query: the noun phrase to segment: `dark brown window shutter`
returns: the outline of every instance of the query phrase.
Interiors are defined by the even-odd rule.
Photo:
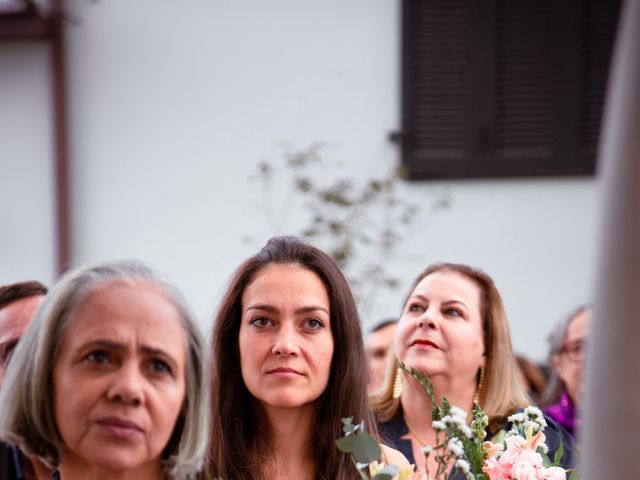
[[[435,171],[464,171],[469,154],[470,135],[468,119],[472,112],[470,55],[471,51],[469,31],[471,26],[468,3],[463,0],[439,1],[404,1],[404,29],[403,121],[404,125],[402,139],[403,156],[411,173],[421,177]]]
[[[456,178],[587,174],[592,173],[612,42],[619,10],[620,0],[403,0],[403,98],[402,157],[411,178]]]

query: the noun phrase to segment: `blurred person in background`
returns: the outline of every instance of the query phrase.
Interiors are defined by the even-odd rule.
[[[3,382],[5,373],[18,342],[21,338],[47,293],[47,289],[42,283],[35,281],[26,281],[0,287],[0,389]],[[39,462],[25,457],[16,446],[0,443],[0,480],[19,480],[25,478],[32,478],[40,480],[51,478],[51,472]]]
[[[581,406],[583,383],[583,368],[585,360],[590,320],[592,310],[590,305],[582,305],[571,313],[565,321],[558,325],[549,337],[550,348],[549,357],[549,364],[552,368],[547,388],[543,397],[543,403],[546,407],[544,412],[565,427],[570,434],[575,437],[581,422],[579,413]]]
[[[375,392],[381,385],[383,380],[389,354],[395,333],[397,323],[397,319],[387,319],[380,322],[374,326],[366,337],[365,346],[369,375],[368,391],[371,393]]]
[[[525,356],[517,353],[516,360],[518,365],[520,378],[530,398],[537,404],[539,404],[546,387],[546,380],[542,369],[535,363]]]
[[[187,306],[178,291],[142,263],[130,261],[107,263],[68,272],[58,282],[46,298],[15,350],[0,396],[0,437],[55,470],[52,478],[66,480],[111,478],[153,480],[194,478],[201,468],[206,450],[208,415],[206,379],[204,367],[205,345]]]
[[[2,385],[6,369],[16,346],[41,303],[48,289],[38,281],[27,281],[0,287],[0,386]]]

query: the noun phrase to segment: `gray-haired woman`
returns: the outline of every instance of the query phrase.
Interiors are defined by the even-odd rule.
[[[139,262],[125,261],[82,268],[65,274],[53,289],[17,347],[0,396],[0,437],[57,469],[56,476],[63,479],[133,478],[137,479],[192,478],[200,470],[205,453],[208,433],[207,384],[203,366],[205,354],[203,341],[190,313],[177,290]]]

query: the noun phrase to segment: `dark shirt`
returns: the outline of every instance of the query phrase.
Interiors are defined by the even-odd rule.
[[[16,446],[13,446],[0,442],[0,480],[24,480],[25,478],[23,467],[24,457]],[[57,471],[52,474],[52,480],[61,480]]]
[[[21,480],[24,478],[22,471],[19,451],[14,447],[0,442],[0,480]]]
[[[403,439],[409,432],[403,418],[402,410],[400,407],[394,417],[390,421],[378,423],[378,428],[382,443],[396,449],[402,453],[412,465],[416,463],[413,454],[412,443],[410,439]],[[563,427],[549,417],[545,415],[545,419],[548,425],[544,430],[547,445],[549,449],[548,454],[549,458],[553,459],[556,451],[559,447],[561,439],[563,446],[563,454],[560,461],[560,466],[566,469],[575,468],[574,449],[574,442],[572,438]],[[502,429],[508,431],[511,427],[508,421],[493,431],[488,431],[488,440]],[[450,477],[453,480],[464,480],[465,476],[459,470],[454,476]]]

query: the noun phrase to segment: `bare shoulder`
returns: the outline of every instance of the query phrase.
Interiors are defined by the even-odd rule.
[[[392,464],[402,468],[411,466],[406,457],[399,451],[389,447],[381,444],[380,446],[382,450],[382,456],[384,463],[388,464]]]

